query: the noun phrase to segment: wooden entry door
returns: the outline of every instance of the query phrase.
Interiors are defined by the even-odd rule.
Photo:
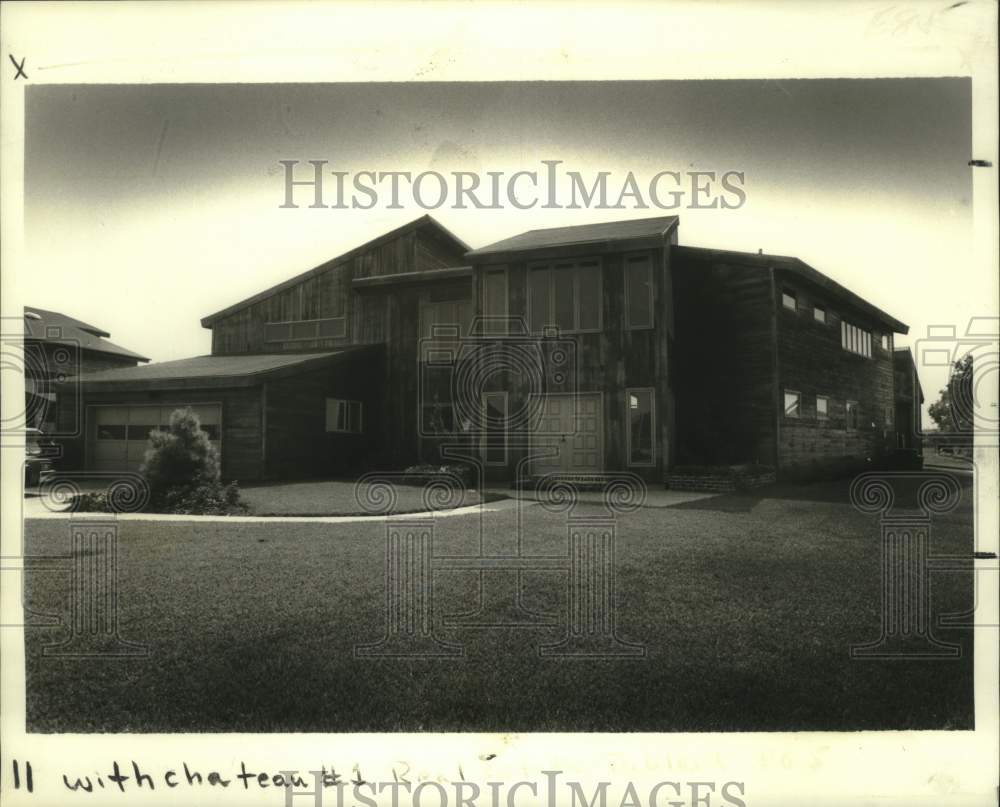
[[[535,460],[532,467],[535,474],[559,472],[570,474],[598,472],[604,468],[603,447],[603,406],[601,393],[549,394],[542,398],[531,443],[533,448],[554,450],[555,455]]]

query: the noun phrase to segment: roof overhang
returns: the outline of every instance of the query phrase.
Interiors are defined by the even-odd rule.
[[[383,345],[369,345],[349,348],[276,367],[243,372],[209,375],[202,372],[186,375],[179,373],[175,376],[142,378],[141,371],[155,371],[158,365],[132,368],[132,378],[88,380],[86,375],[68,379],[59,386],[63,388],[75,387],[84,391],[97,391],[104,392],[191,389],[243,388],[257,386],[265,382],[293,376],[328,367],[332,367],[365,354],[370,362],[370,355],[384,350]],[[227,356],[212,356],[221,363],[239,357]]]
[[[417,284],[439,281],[444,281],[472,277],[472,266],[461,266],[416,272],[400,273],[378,276],[373,276],[353,279],[351,285],[355,288],[366,288],[398,285]]]

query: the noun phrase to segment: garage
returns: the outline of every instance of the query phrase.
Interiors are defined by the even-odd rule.
[[[150,432],[168,425],[172,411],[188,406],[197,414],[212,444],[221,455],[222,447],[222,407],[220,403],[178,403],[167,406],[145,405],[93,405],[88,407],[88,468],[100,471],[137,471],[145,453]]]

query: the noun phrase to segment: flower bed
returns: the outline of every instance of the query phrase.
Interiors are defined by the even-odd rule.
[[[406,485],[415,486],[425,486],[432,483],[444,483],[449,485],[466,489],[472,487],[473,479],[472,469],[468,466],[455,464],[438,466],[426,464],[407,467],[399,482]]]

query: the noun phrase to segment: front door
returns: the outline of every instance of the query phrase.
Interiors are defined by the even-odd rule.
[[[531,442],[533,453],[545,452],[547,456],[537,458],[532,465],[533,473],[537,475],[558,472],[570,474],[599,472],[603,469],[603,414],[602,397],[600,393],[549,394],[542,397]]]

